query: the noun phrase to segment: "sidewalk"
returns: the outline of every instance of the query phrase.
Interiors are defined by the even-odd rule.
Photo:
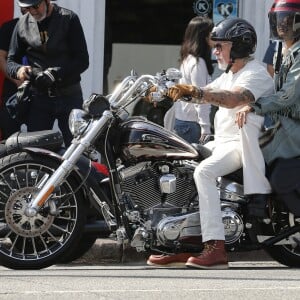
[[[150,254],[143,252],[138,252],[133,248],[127,246],[123,249],[122,245],[117,244],[117,242],[113,240],[107,239],[98,239],[91,249],[84,255],[72,263],[98,264],[115,263],[146,263],[147,258]],[[236,252],[238,253],[230,252],[229,255],[229,261],[271,261],[273,260],[265,251],[261,250],[253,250],[255,251],[243,252]]]

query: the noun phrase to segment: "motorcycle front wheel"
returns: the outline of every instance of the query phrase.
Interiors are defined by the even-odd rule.
[[[84,198],[82,192],[75,190],[80,186],[78,182],[72,174],[67,177],[55,191],[51,197],[38,212],[35,216],[30,216],[26,215],[25,211],[33,195],[37,192],[39,184],[44,180],[50,177],[57,168],[59,163],[46,157],[37,156],[26,153],[18,153],[3,158],[0,162],[0,264],[11,269],[41,269],[52,265],[58,262],[61,256],[65,256],[68,251],[77,246],[82,236],[86,219],[86,210]]]
[[[58,263],[65,264],[71,263],[73,261],[82,257],[85,253],[89,251],[95,243],[98,237],[94,234],[86,234],[84,235],[83,235],[77,246],[71,249],[67,252],[65,256],[60,259]]]

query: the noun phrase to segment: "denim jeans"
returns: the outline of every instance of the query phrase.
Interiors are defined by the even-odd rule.
[[[175,118],[175,122],[174,129],[177,134],[188,142],[191,143],[199,143],[199,141],[201,134],[201,129],[200,125],[196,122],[192,121],[184,121],[176,119]]]

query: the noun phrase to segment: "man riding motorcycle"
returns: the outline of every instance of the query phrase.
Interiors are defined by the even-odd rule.
[[[222,75],[203,89],[188,85],[176,85],[168,90],[168,96],[175,101],[185,96],[191,96],[191,102],[198,103],[211,103],[220,107],[215,116],[215,140],[205,145],[213,151],[211,156],[201,162],[195,170],[194,177],[199,197],[199,202],[202,237],[204,244],[204,251],[196,258],[190,253],[182,253],[174,255],[151,255],[147,261],[148,265],[165,266],[186,266],[206,269],[210,268],[219,269],[228,268],[228,260],[224,243],[225,238],[220,205],[220,200],[216,184],[216,179],[237,170],[243,166],[244,175],[245,193],[250,195],[250,203],[260,203],[271,191],[268,181],[265,177],[264,161],[262,155],[252,158],[251,153],[255,147],[259,148],[258,139],[258,134],[256,130],[257,123],[263,124],[263,117],[253,115],[241,130],[236,123],[236,112],[245,104],[256,101],[259,97],[270,95],[273,91],[273,80],[262,65],[251,57],[256,48],[257,39],[255,30],[251,24],[240,18],[230,18],[222,21],[212,30],[211,39],[214,44],[214,54],[217,59],[219,68],[225,71]],[[258,210],[254,207],[252,214],[264,215],[264,207]],[[247,148],[247,152],[242,151]]]

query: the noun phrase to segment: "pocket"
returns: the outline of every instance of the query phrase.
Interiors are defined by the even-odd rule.
[[[174,128],[177,134],[180,135],[184,135],[190,132],[191,130],[190,126],[182,123],[180,124],[176,124],[176,123],[175,121],[175,126]]]

